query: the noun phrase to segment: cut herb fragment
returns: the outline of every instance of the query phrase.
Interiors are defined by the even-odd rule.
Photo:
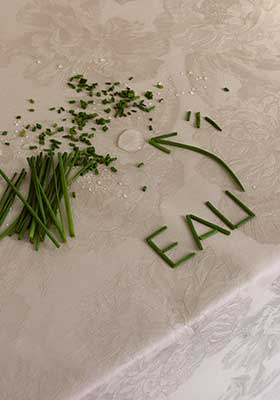
[[[190,121],[191,113],[191,111],[187,111],[189,112],[186,112],[186,121]]]
[[[229,92],[230,91],[229,88],[225,87],[221,89],[225,92]]]
[[[206,116],[207,117],[204,117],[205,120],[217,130],[219,131],[223,131],[222,130],[215,121],[214,121],[210,118]]]
[[[195,115],[195,124],[196,128],[200,128],[200,112],[196,112]]]
[[[160,82],[159,82],[153,86],[155,86],[155,87],[159,89],[163,89],[164,87],[162,83]]]
[[[151,91],[146,91],[144,94],[145,97],[150,100],[153,99],[153,92]]]
[[[137,164],[137,168],[141,168],[140,167],[144,166],[144,162],[139,162],[141,163]]]
[[[143,186],[141,190],[144,192],[146,192],[147,188],[147,186]]]

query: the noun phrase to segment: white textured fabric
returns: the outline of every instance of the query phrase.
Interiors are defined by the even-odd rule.
[[[280,164],[279,93],[280,5],[277,0],[210,0],[199,1],[167,0],[11,0],[1,7],[0,79],[1,129],[14,130],[14,115],[23,114],[23,120],[49,121],[53,118],[47,110],[52,105],[63,105],[72,95],[65,87],[66,78],[80,71],[95,81],[119,80],[125,82],[133,75],[130,85],[139,92],[163,81],[164,89],[153,89],[164,101],[158,104],[153,116],[154,134],[178,130],[178,141],[203,147],[223,158],[236,171],[247,191],[241,194],[219,166],[205,157],[174,148],[169,156],[146,144],[138,153],[127,153],[116,146],[118,136],[125,128],[142,131],[146,139],[151,137],[146,114],[113,121],[109,132],[96,135],[96,149],[118,155],[118,175],[104,169],[99,178],[83,177],[77,184],[78,197],[73,206],[77,235],[58,251],[47,241],[36,254],[26,241],[18,242],[12,237],[0,243],[0,399],[5,400],[176,400],[182,395],[191,400],[278,400],[280,387],[280,279],[278,275],[280,254]],[[159,259],[144,242],[144,238],[163,225],[169,225],[164,239],[180,241],[174,257],[179,257],[196,248],[182,218],[187,212],[217,221],[203,203],[209,200],[236,222],[245,215],[222,192],[227,189],[236,193],[258,216],[227,237],[219,234],[203,242],[205,249],[184,265],[173,271]],[[27,152],[22,147],[28,138],[15,137],[8,148],[3,143],[6,139],[0,136],[0,165],[7,171],[23,165]],[[221,133],[202,121],[201,130],[184,120],[187,109],[210,116],[224,128]],[[35,98],[36,115],[26,112],[28,98]],[[144,162],[144,168],[135,168],[137,162]],[[145,194],[141,189],[145,184],[148,188]]]

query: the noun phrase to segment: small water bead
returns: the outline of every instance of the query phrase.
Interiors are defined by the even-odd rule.
[[[126,199],[128,197],[127,194],[124,193],[123,195],[123,199],[124,197]]]
[[[104,58],[99,58],[100,63],[101,62],[105,62],[107,60]]]
[[[36,62],[37,64],[41,64],[41,60],[38,59]]]
[[[256,185],[252,185],[252,188],[255,189],[258,187]]]
[[[195,92],[196,90],[197,89],[193,87],[192,86],[191,91]]]
[[[185,93],[185,91],[182,91],[181,94],[184,95]]]
[[[176,93],[175,96],[178,97],[179,95],[179,93]]]
[[[194,92],[192,91],[190,91],[189,94],[194,95]]]
[[[203,76],[203,80],[207,81],[206,80],[208,79],[207,76]]]
[[[63,69],[63,65],[61,64],[60,64],[56,67],[59,69]]]
[[[142,133],[137,130],[133,129],[127,129],[121,133],[118,139],[118,146],[123,150],[130,152],[135,152],[141,150],[144,144],[144,138]]]
[[[122,186],[124,184],[122,182],[118,182],[118,185]]]
[[[101,185],[101,181],[97,181],[97,184],[100,185]]]
[[[207,86],[203,86],[204,89],[207,89]]]
[[[194,73],[192,71],[188,71],[188,74],[191,75]]]

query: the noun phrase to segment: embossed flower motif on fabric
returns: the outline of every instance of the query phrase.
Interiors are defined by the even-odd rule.
[[[195,134],[195,140],[221,157],[229,163],[244,183],[247,192],[243,195],[244,201],[253,209],[257,217],[241,228],[247,235],[262,243],[280,243],[280,171],[280,148],[279,123],[273,116],[273,108],[278,107],[279,99],[272,95],[261,98],[254,98],[244,104],[237,111],[235,107],[227,107],[219,112],[219,121],[223,127],[223,132],[219,133],[208,129],[206,133],[204,129]],[[225,189],[232,189],[226,175],[221,175],[214,164],[208,160],[202,160],[198,165],[199,170],[207,179]],[[220,204],[221,209],[230,207],[231,201],[222,196]]]
[[[259,22],[260,12],[253,4],[248,1],[232,0],[210,0],[199,1],[191,5],[187,2],[180,0],[163,0],[163,4],[164,12],[157,18],[156,23],[163,35],[168,32],[168,36],[180,46],[190,50],[197,48],[205,48],[211,44],[230,40],[240,37],[240,34],[244,33],[253,28]]]
[[[51,0],[40,2],[33,0],[18,12],[18,24],[24,26],[17,32],[23,32],[14,39],[7,38],[0,48],[1,60],[1,65],[6,66],[19,55],[26,57],[31,61],[25,72],[25,76],[30,79],[36,79],[47,84],[57,76],[59,64],[63,67],[61,73],[68,77],[72,72],[92,70],[103,75],[124,76],[130,76],[132,72],[138,78],[155,75],[162,62],[161,57],[168,51],[168,45],[166,39],[160,37],[158,31],[146,31],[143,25],[135,21],[130,21],[120,17],[115,17],[105,21],[101,20],[100,1],[91,2],[83,0],[73,3],[66,0],[60,1],[59,5]]]

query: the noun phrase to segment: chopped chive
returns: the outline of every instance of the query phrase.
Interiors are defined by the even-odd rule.
[[[155,86],[155,87],[159,89],[163,89],[164,87],[162,83],[160,82],[159,82],[153,86]]]
[[[34,99],[28,99],[28,101],[30,104],[34,104],[35,103]]]
[[[38,148],[36,145],[33,145],[29,146],[30,151],[31,150],[34,150]]]
[[[200,128],[200,112],[196,112],[195,115],[195,120],[196,128]]]
[[[30,112],[35,112],[35,109],[31,108],[27,110]]]
[[[25,130],[21,130],[19,134],[20,137],[25,137],[26,135],[26,131]]]
[[[130,81],[135,77],[132,76],[127,79]]]
[[[16,116],[17,121],[18,120],[22,118],[19,114],[18,116]]]
[[[2,136],[6,136],[8,133],[8,131],[2,131],[1,135],[2,133]]]
[[[141,168],[140,167],[144,166],[144,162],[139,162],[141,163],[137,164],[137,168]]]
[[[225,92],[229,92],[230,90],[226,87],[225,87],[221,89]]]
[[[153,92],[151,91],[146,91],[144,94],[145,97],[150,100],[151,99],[153,99]]]
[[[207,116],[203,118],[205,119],[205,120],[216,129],[219,131],[223,131],[222,130],[218,125],[218,124],[208,117]]]
[[[186,112],[186,121],[190,121],[191,113],[191,111],[187,111],[189,112]]]
[[[10,143],[8,142],[3,143],[7,146],[10,146]]]
[[[149,131],[152,131],[153,130],[153,126],[151,125],[148,126]]]
[[[52,111],[56,109],[55,107],[51,107],[50,106],[49,111]]]
[[[110,168],[112,172],[116,173],[117,172],[117,168],[114,167],[114,166],[110,166],[112,167]]]
[[[72,198],[76,198],[76,192],[72,192],[72,194],[71,192]]]
[[[144,192],[148,191],[147,190],[147,186],[143,186],[141,190]]]

